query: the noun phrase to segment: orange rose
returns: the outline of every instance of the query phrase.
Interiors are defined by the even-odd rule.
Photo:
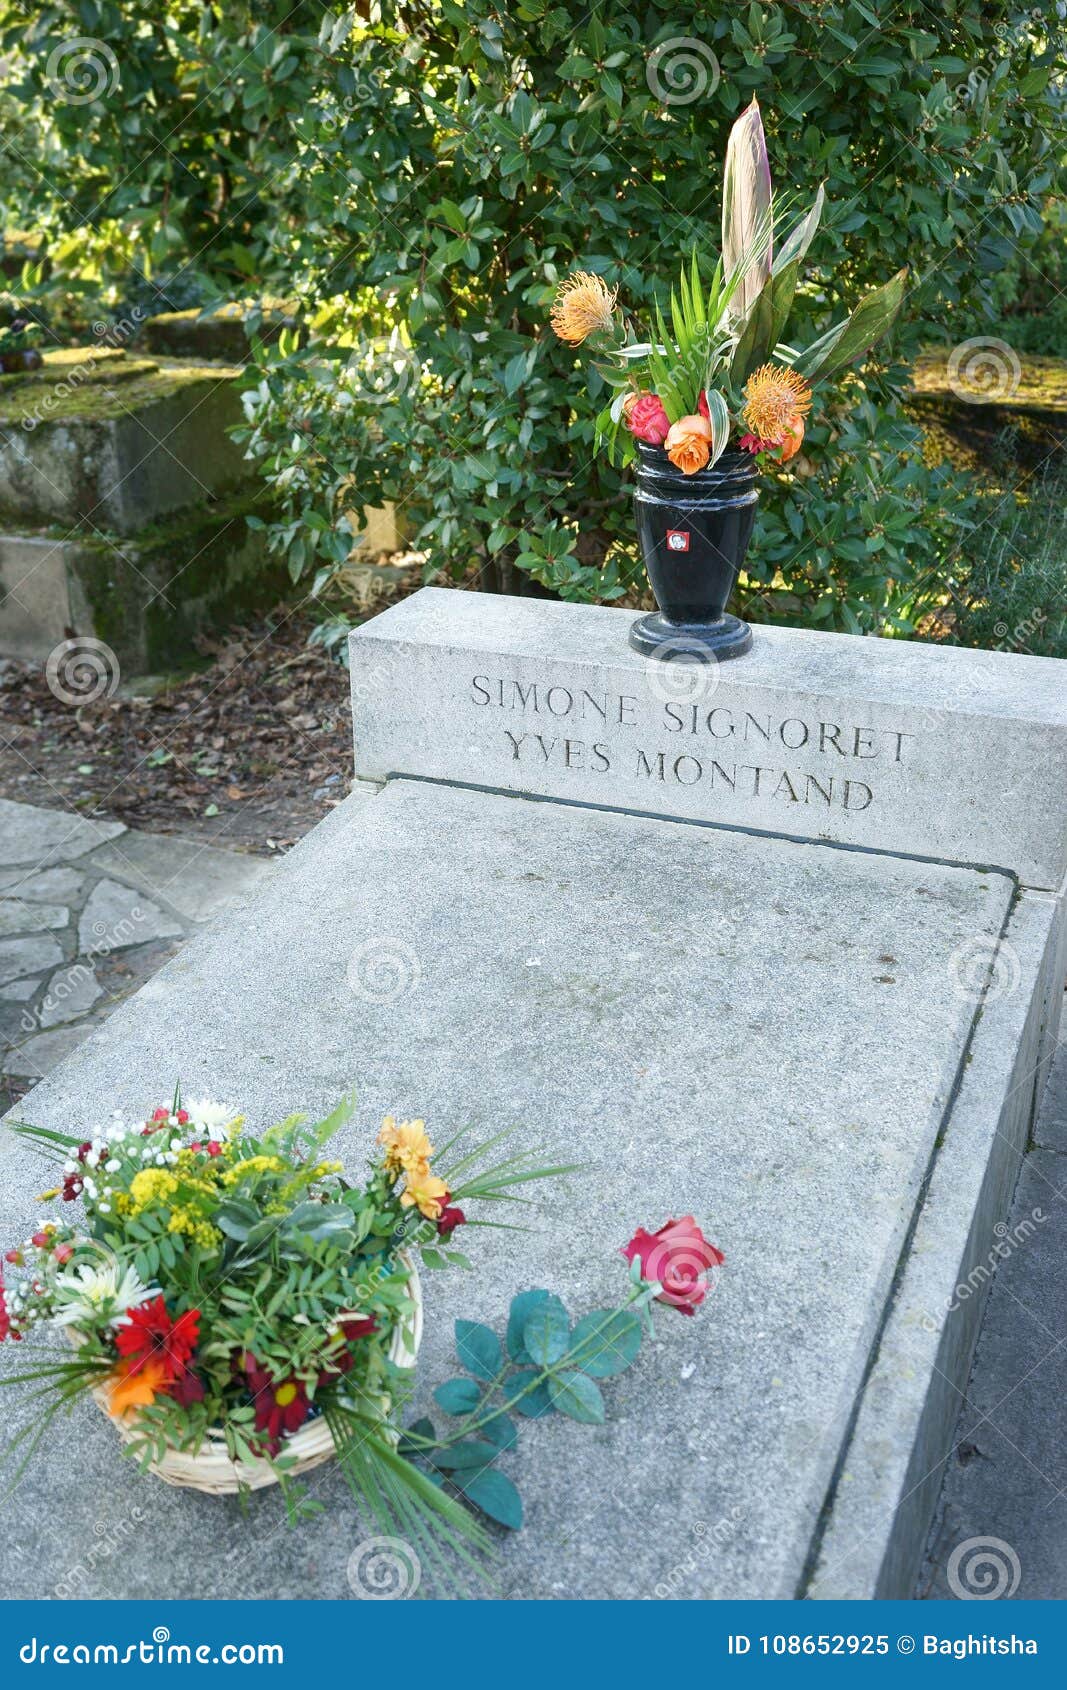
[[[803,417],[797,416],[787,425],[781,445],[780,454],[780,461],[784,463],[789,461],[799,450],[803,440],[805,431]]]
[[[667,454],[672,463],[687,475],[692,475],[706,466],[710,456],[710,449],[713,436],[710,422],[701,415],[693,414],[684,417],[670,427],[664,443]]]

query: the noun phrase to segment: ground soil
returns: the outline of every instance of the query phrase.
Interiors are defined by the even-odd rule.
[[[311,622],[282,608],[266,619],[203,645],[199,673],[141,684],[156,689],[133,697],[126,688],[76,707],[55,697],[48,685],[43,665],[0,658],[0,797],[122,821],[125,825],[268,855],[288,847],[347,795],[353,766],[347,672],[321,648],[306,645]]]

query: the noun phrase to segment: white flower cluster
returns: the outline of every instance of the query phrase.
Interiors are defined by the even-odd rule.
[[[180,1121],[177,1111],[161,1115],[148,1122],[126,1123],[121,1111],[115,1111],[107,1125],[90,1140],[90,1147],[80,1159],[68,1159],[63,1166],[64,1175],[77,1175],[82,1179],[84,1196],[99,1215],[112,1213],[112,1199],[118,1182],[110,1177],[123,1172],[124,1163],[135,1162],[145,1167],[165,1167],[174,1165],[181,1150],[199,1138],[220,1142],[225,1139],[239,1117],[233,1108],[204,1099],[193,1102],[181,1110],[188,1120]],[[145,1124],[153,1129],[146,1137]]]

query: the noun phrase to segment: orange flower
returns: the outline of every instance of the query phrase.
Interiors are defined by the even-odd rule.
[[[121,1362],[109,1377],[112,1381],[109,1396],[109,1411],[115,1416],[123,1415],[137,1407],[150,1405],[168,1382],[168,1371],[165,1361],[150,1359],[139,1366],[135,1361]]]
[[[708,463],[713,435],[710,422],[698,413],[683,417],[669,428],[664,444],[667,454],[672,463],[687,475],[691,475],[702,469]]]
[[[386,1169],[394,1175],[404,1169],[427,1167],[433,1154],[433,1147],[426,1134],[423,1120],[405,1121],[397,1124],[393,1117],[385,1117],[377,1141],[384,1146],[386,1153]]]
[[[400,1202],[403,1207],[417,1206],[424,1217],[432,1221],[438,1220],[449,1193],[446,1183],[425,1169],[408,1169],[405,1188],[400,1195]]]
[[[787,427],[780,451],[780,462],[784,463],[789,461],[799,450],[803,440],[805,429],[803,419],[797,415],[791,426]]]
[[[613,327],[617,289],[609,289],[600,277],[586,272],[576,272],[565,279],[558,287],[550,314],[551,326],[558,337],[569,345],[578,346],[591,334],[598,332],[610,332]]]
[[[767,363],[750,376],[743,390],[745,401],[742,416],[745,425],[759,439],[781,445],[785,438],[810,411],[812,402],[810,385],[791,368]]]

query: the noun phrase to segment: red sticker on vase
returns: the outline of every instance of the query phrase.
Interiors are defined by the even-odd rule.
[[[669,550],[677,552],[688,552],[690,544],[690,532],[686,530],[668,530],[666,536],[666,542]]]

